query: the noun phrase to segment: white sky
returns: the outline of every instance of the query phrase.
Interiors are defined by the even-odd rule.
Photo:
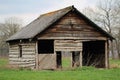
[[[84,9],[84,8],[89,6],[90,7],[94,7],[96,3],[99,0],[0,0],[0,23],[4,22],[5,19],[11,17],[17,17],[23,20],[23,25],[26,25],[32,21],[36,18],[41,14],[51,11],[56,10],[67,7],[68,6],[74,5],[78,10],[80,10]]]

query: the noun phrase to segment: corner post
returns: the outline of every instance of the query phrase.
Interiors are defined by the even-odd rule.
[[[82,67],[82,51],[80,51],[80,67]]]
[[[109,40],[105,41],[105,67],[106,69],[109,68],[109,48],[108,44],[109,46],[108,41]]]
[[[39,64],[38,66],[39,61],[37,60],[39,59],[38,56],[39,58],[38,51],[38,41],[36,41],[36,64],[35,62],[36,66],[35,65],[37,71],[39,68]]]

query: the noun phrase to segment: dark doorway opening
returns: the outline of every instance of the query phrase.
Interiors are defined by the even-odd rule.
[[[72,54],[72,67],[79,67],[80,65],[80,51],[73,51]]]
[[[83,66],[93,66],[103,68],[105,67],[105,41],[91,41],[87,42],[83,42],[83,59],[82,64],[83,62]]]
[[[62,68],[62,56],[61,51],[57,51],[56,54],[56,56],[57,68]]]
[[[70,51],[57,51],[56,54],[56,58],[57,68],[65,68],[63,69],[68,68],[69,68],[73,65],[70,64],[72,64],[72,60],[70,59],[72,59],[72,55]]]
[[[56,54],[56,58],[57,68],[63,68],[66,69],[64,68],[78,67],[80,66],[80,51],[57,51]]]

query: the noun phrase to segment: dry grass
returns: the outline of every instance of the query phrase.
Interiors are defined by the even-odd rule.
[[[113,68],[120,68],[120,60],[114,60],[110,59],[110,69]]]

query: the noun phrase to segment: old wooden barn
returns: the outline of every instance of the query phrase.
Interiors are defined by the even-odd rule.
[[[61,68],[62,66],[62,62],[61,60],[62,56],[62,52],[65,51],[69,52],[71,55],[72,63],[71,67],[92,66],[103,68],[108,68],[109,66],[109,62],[108,57],[109,59],[108,53],[109,47],[108,41],[113,39],[113,37],[105,31],[98,26],[84,15],[80,12],[73,6],[69,6],[71,7],[66,7],[66,8],[55,11],[41,15],[35,20],[29,24],[17,33],[8,39],[6,40],[9,44],[9,63],[12,65],[19,67],[28,67],[34,69],[54,69]]]

